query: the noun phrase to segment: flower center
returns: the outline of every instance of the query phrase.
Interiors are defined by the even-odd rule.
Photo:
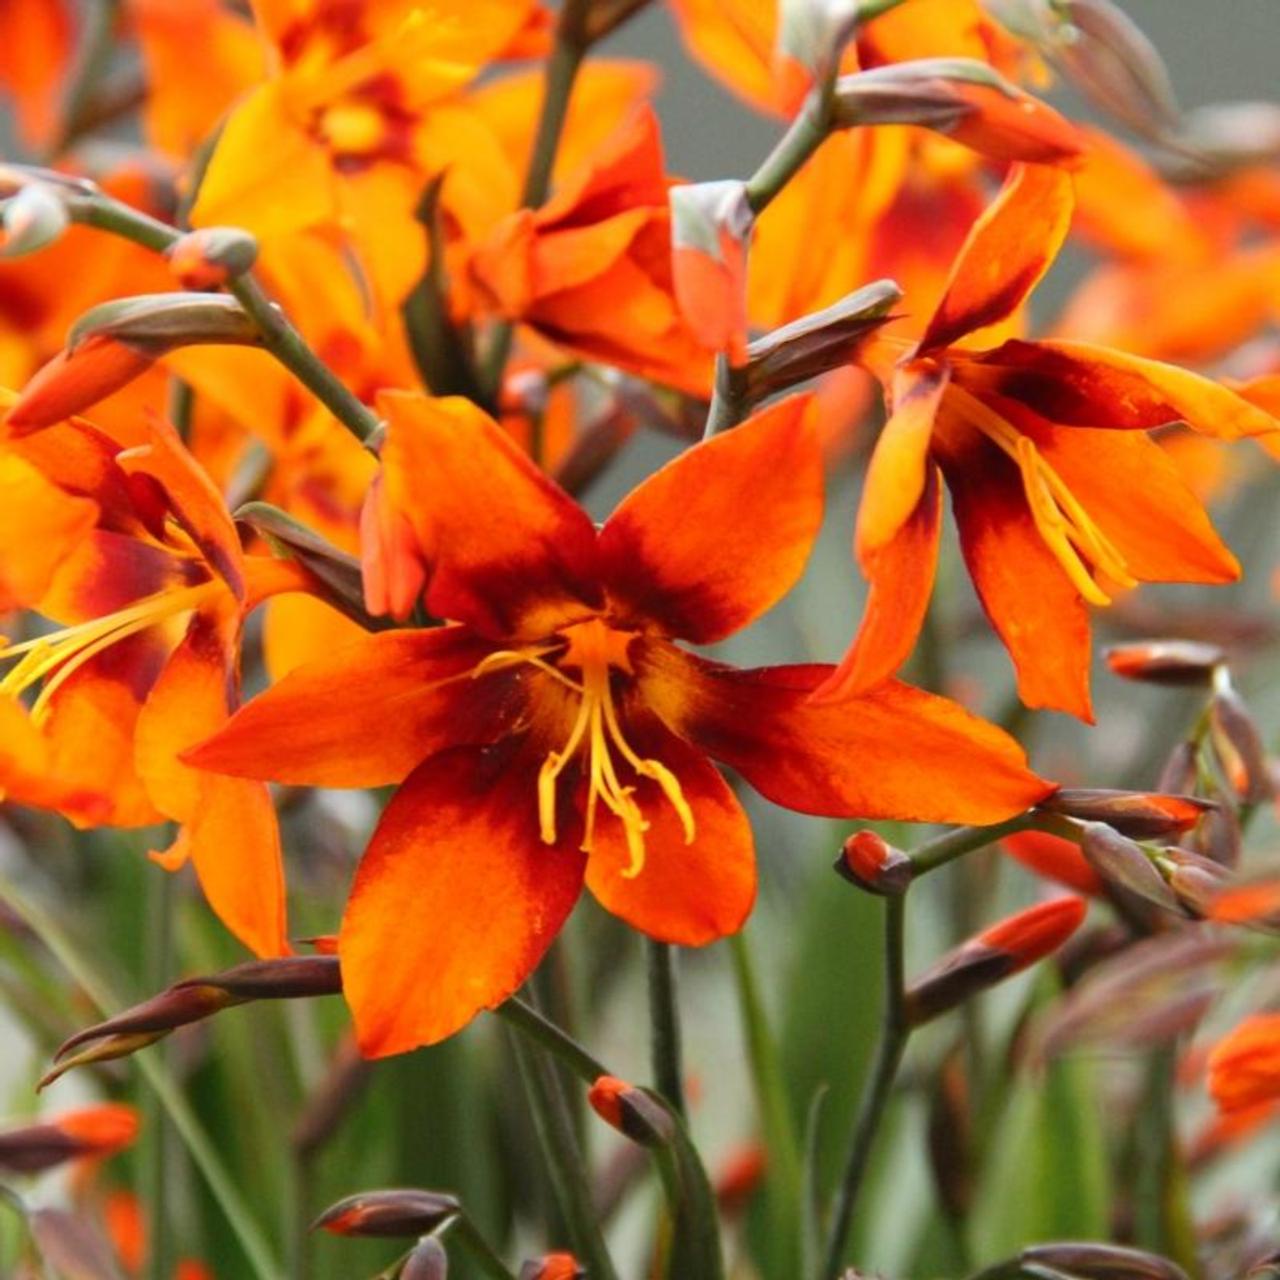
[[[1112,599],[1097,582],[1096,573],[1127,589],[1138,585],[1118,548],[1107,537],[1031,440],[979,399],[952,382],[945,395],[955,403],[964,419],[1000,448],[1018,466],[1032,516],[1038,532],[1082,597],[1094,605],[1107,606]]]
[[[626,652],[629,636],[595,619],[569,628],[562,634],[569,646],[551,663],[545,659],[558,645],[526,650],[505,650],[490,655],[473,671],[473,676],[518,663],[530,663],[555,678],[579,696],[577,713],[562,746],[548,753],[539,771],[537,786],[540,835],[544,843],[554,843],[557,837],[556,808],[558,779],[568,764],[580,755],[585,757],[588,792],[581,850],[592,852],[597,808],[601,803],[622,822],[630,861],[623,878],[635,878],[645,865],[645,832],[651,827],[635,798],[635,787],[622,783],[614,758],[615,752],[634,772],[655,782],[680,819],[686,844],[692,843],[696,830],[693,812],[674,773],[657,759],[641,757],[624,738],[615,704],[612,682],[613,671],[631,672]],[[578,681],[565,674],[564,668],[579,670]]]
[[[196,609],[211,595],[226,588],[216,581],[208,581],[191,587],[155,593],[109,615],[15,644],[5,644],[0,637],[0,662],[18,658],[17,662],[0,681],[0,695],[17,697],[41,681],[41,689],[31,708],[31,721],[40,726],[47,718],[52,697],[65,681],[90,660],[120,641],[175,615]]]

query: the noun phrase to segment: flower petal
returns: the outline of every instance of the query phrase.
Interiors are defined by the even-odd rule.
[[[539,638],[590,614],[599,603],[595,530],[587,514],[533,464],[490,417],[461,397],[431,399],[416,393],[386,392],[378,397],[379,409],[390,425],[383,455],[384,500],[409,520],[420,553],[430,570],[425,599],[428,610],[438,617],[461,621],[490,636]]]
[[[923,623],[934,583],[940,538],[942,503],[937,467],[929,463],[929,476],[916,508],[888,543],[859,556],[870,586],[862,622],[853,643],[829,680],[819,691],[818,697],[844,698],[868,689],[896,672],[911,653]]]
[[[1043,418],[1060,425],[1143,431],[1183,419],[1197,431],[1228,440],[1280,431],[1280,423],[1266,411],[1213,380],[1179,367],[1089,343],[1052,340],[1032,342],[1012,340],[975,357],[955,357],[952,379],[966,387],[1020,401]]]
[[[949,378],[948,366],[921,361],[902,366],[894,372],[893,409],[878,438],[868,468],[857,519],[855,548],[865,568],[867,557],[890,542],[919,508],[929,470],[928,451],[939,406]]]
[[[799,578],[822,521],[824,469],[809,396],[796,396],[777,403],[744,424],[688,450],[637,487],[618,508],[599,534],[602,572],[614,616],[640,625],[649,624],[701,644],[718,640],[742,628],[773,606]]]
[[[1021,476],[1013,461],[977,432],[953,421],[945,439],[937,439],[938,454],[951,495],[964,558],[987,615],[1011,656],[1017,671],[1019,696],[1027,707],[1057,709],[1092,722],[1089,682],[1090,629],[1087,607],[1055,557],[1046,546],[1029,509]]]
[[[1055,258],[1069,229],[1073,205],[1073,189],[1070,177],[1054,167],[1039,165],[1015,165],[1004,187],[973,227],[953,267],[945,293],[920,344],[921,352],[945,347],[976,330],[987,327],[1011,315],[1039,281]]]
[[[500,1004],[526,980],[568,916],[580,891],[585,859],[569,836],[550,846],[539,840],[535,763],[508,750],[462,748],[427,759],[404,783],[384,812],[358,870],[341,929],[339,945],[346,994],[363,1054],[377,1058],[439,1041],[465,1025],[479,1011]]]
[[[1025,809],[1054,789],[1027,769],[1021,747],[1009,736],[951,701],[891,680],[864,694],[841,700],[815,700],[810,696],[833,672],[829,665],[791,666],[744,671],[706,661],[661,640],[640,639],[632,644],[632,658],[646,704],[677,734],[733,768],[769,800],[800,812],[830,816],[992,824]]]
[[[622,767],[624,785],[635,786],[635,798],[650,826],[644,834],[645,864],[635,877],[626,876],[631,860],[621,821],[603,807],[597,817],[586,873],[587,886],[602,906],[637,929],[657,939],[684,946],[700,946],[739,930],[752,908],[756,890],[754,843],[750,825],[731,788],[706,757],[664,729],[653,717],[625,717],[625,731],[632,747],[643,757],[656,759],[672,771],[692,812],[695,838],[686,845],[682,822],[656,782]]]
[[[494,649],[463,627],[394,631],[375,633],[296,669],[236,713],[221,731],[183,755],[184,761],[202,769],[297,785],[340,787],[376,786],[399,782],[429,755],[454,745],[490,743],[502,735],[518,705],[519,674],[508,669],[474,679],[469,672]]]

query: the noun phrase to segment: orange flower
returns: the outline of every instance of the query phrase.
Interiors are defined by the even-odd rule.
[[[30,147],[46,147],[57,137],[61,121],[60,101],[64,78],[73,56],[76,36],[73,8],[66,0],[0,0],[0,46],[5,52],[0,62],[0,85],[12,98],[21,139]]]
[[[573,352],[697,394],[710,393],[711,357],[683,322],[675,297],[668,193],[657,121],[650,107],[639,108],[576,175],[538,210],[522,210],[500,223],[472,260],[472,276],[504,316],[523,322],[545,338]]]
[[[898,668],[913,647],[931,592],[940,530],[942,477],[950,488],[965,560],[987,614],[1014,659],[1022,701],[1090,718],[1088,604],[1107,605],[1115,591],[1146,581],[1226,582],[1238,576],[1238,564],[1211,527],[1208,516],[1146,430],[1178,419],[1222,439],[1275,431],[1276,420],[1227,389],[1192,372],[1086,343],[1010,340],[984,350],[980,331],[1007,320],[1046,271],[1065,237],[1072,210],[1071,178],[1051,167],[1019,166],[971,232],[921,340],[892,365],[902,343],[872,344],[868,360],[890,391],[893,406],[868,470],[854,547],[871,589],[863,625],[828,692],[867,689]]]
[[[222,499],[169,427],[157,422],[142,429],[125,449],[86,423],[66,424],[28,436],[0,456],[0,476],[10,476],[34,522],[0,523],[0,581],[22,589],[6,603],[27,605],[66,625],[64,629],[0,647],[0,660],[12,663],[0,682],[0,790],[8,799],[59,811],[79,825],[148,825],[165,816],[184,825],[172,850],[157,857],[172,869],[191,857],[209,902],[232,931],[259,955],[287,952],[279,839],[267,788],[192,769],[178,762],[177,752],[212,732],[229,714],[234,698],[241,626],[246,613],[265,595],[305,585],[289,565],[244,555]],[[28,708],[19,697],[38,686],[40,691]],[[32,537],[51,539],[33,549]]]
[[[1208,1089],[1221,1111],[1232,1114],[1280,1097],[1280,1012],[1250,1016],[1213,1047],[1208,1059]]]
[[[379,1056],[441,1039],[511,994],[531,972],[586,886],[606,908],[654,937],[686,945],[704,944],[740,928],[755,896],[751,831],[736,797],[706,757],[716,757],[775,802],[807,813],[986,822],[998,820],[1043,797],[1050,788],[1026,770],[1016,743],[951,703],[891,681],[865,696],[814,705],[808,695],[832,670],[820,665],[740,671],[677,648],[672,637],[708,644],[735,632],[774,604],[800,575],[820,522],[823,476],[816,434],[802,398],[783,401],[746,424],[686,452],[635,490],[601,530],[486,417],[467,401],[385,392],[377,403],[390,428],[368,522],[365,587],[372,609],[404,614],[418,602],[453,626],[382,632],[294,672],[247,706],[187,760],[237,775],[327,786],[402,785],[379,823],[358,872],[339,938],[345,988],[364,1052]]]

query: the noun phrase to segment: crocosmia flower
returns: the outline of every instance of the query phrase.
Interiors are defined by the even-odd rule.
[[[378,405],[389,426],[380,473],[366,517],[365,588],[373,610],[404,615],[419,604],[448,625],[380,632],[290,673],[186,758],[204,768],[321,787],[401,784],[372,836],[354,882],[338,942],[346,991],[365,1053],[378,1056],[441,1039],[512,993],[530,974],[586,886],[605,907],[651,937],[687,945],[704,944],[740,928],[754,900],[753,840],[742,807],[711,759],[729,766],[766,797],[803,813],[994,822],[1032,805],[1052,788],[1030,772],[1012,739],[946,700],[890,680],[867,694],[817,703],[809,695],[832,671],[820,664],[741,670],[698,656],[675,642],[713,643],[746,626],[779,600],[801,574],[822,515],[822,465],[807,399],[785,399],[742,426],[689,450],[632,491],[602,528],[527,459],[493,421],[464,400],[384,392]]]

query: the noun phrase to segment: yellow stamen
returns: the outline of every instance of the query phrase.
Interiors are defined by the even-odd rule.
[[[965,421],[978,429],[1019,467],[1031,515],[1042,538],[1082,597],[1094,605],[1108,606],[1112,599],[1100,586],[1094,572],[1124,588],[1138,585],[1118,548],[1109,539],[1030,439],[979,399],[952,382],[946,394]]]
[[[575,719],[561,747],[547,754],[540,769],[537,784],[540,837],[548,845],[557,839],[556,803],[558,779],[570,762],[585,750],[588,791],[581,849],[590,853],[594,840],[596,815],[600,802],[621,821],[630,861],[621,874],[629,879],[639,875],[645,864],[645,832],[651,827],[635,798],[635,787],[622,784],[612,755],[615,750],[637,775],[653,780],[680,819],[686,845],[697,835],[693,812],[674,773],[658,760],[641,757],[625,739],[614,701],[612,682],[614,667],[628,672],[624,637],[597,620],[573,626],[564,634],[569,643],[555,665],[544,657],[559,646],[499,651],[489,655],[471,671],[475,677],[526,662],[554,678],[580,698]],[[563,673],[563,665],[579,668],[582,680],[576,681]]]
[[[0,681],[0,695],[16,697],[42,681],[42,687],[31,709],[32,721],[39,725],[47,718],[52,697],[71,676],[93,658],[120,641],[177,614],[194,610],[213,593],[226,588],[211,580],[192,587],[156,593],[112,614],[12,645],[0,645],[0,661],[18,657],[18,661]]]

